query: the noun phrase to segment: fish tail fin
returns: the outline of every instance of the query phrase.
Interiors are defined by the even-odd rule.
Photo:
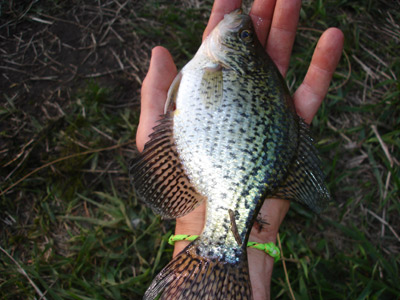
[[[227,262],[218,260],[218,258],[212,258],[200,256],[198,251],[199,239],[189,245],[170,262],[156,277],[144,295],[144,300],[161,299],[189,300],[212,299],[241,299],[243,300],[252,299],[252,295],[248,268],[247,257],[234,264]]]

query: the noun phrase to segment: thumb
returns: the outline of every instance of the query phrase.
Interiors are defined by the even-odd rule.
[[[136,143],[139,151],[142,151],[145,144],[148,140],[151,133],[159,117],[163,114],[164,106],[166,100],[169,87],[177,74],[177,70],[172,58],[168,50],[160,46],[156,46],[152,51],[152,53],[149,70],[143,82],[141,92],[141,113],[136,138]]]

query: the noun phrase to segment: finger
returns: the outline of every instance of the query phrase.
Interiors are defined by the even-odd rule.
[[[259,213],[263,222],[264,221],[268,224],[257,223],[252,228],[249,240],[262,243],[266,243],[271,242],[275,243],[277,234],[280,226],[289,208],[290,202],[286,200],[274,199],[266,199]],[[273,258],[262,251],[256,249],[248,248],[248,258],[250,273],[250,279],[252,283],[252,287],[254,299],[269,299],[270,281],[273,268],[274,260]],[[259,278],[265,278],[265,281],[260,281]]]
[[[318,42],[315,50],[308,70],[304,80],[293,96],[297,113],[308,123],[310,123],[327,93],[333,74],[340,59],[343,48],[344,37],[342,32],[336,28],[330,28],[323,33]]]
[[[268,53],[277,66],[282,75],[285,76],[289,63],[295,37],[301,5],[301,0],[278,0],[276,3],[272,22],[266,46],[266,49]]]
[[[203,41],[216,25],[223,19],[224,15],[232,11],[241,7],[241,0],[215,0],[211,13],[209,20],[209,21],[203,34]]]
[[[250,234],[250,240],[252,241],[265,243],[270,242],[275,242],[276,236],[279,230],[279,228],[290,206],[290,202],[286,200],[278,199],[266,199],[263,204],[261,210],[260,208],[259,216],[261,219],[261,223],[257,222],[253,227]]]
[[[148,141],[148,137],[160,116],[163,114],[164,106],[167,96],[168,89],[177,73],[177,69],[169,52],[165,48],[157,46],[153,49],[149,70],[143,82],[141,92],[141,113],[136,138],[136,143],[139,151],[143,151],[144,144]]]
[[[257,36],[262,45],[265,46],[267,37],[269,32],[274,12],[276,0],[255,0],[252,6],[249,14],[252,19]]]
[[[257,249],[252,248],[248,248],[247,251],[248,257],[249,271],[250,279],[253,295],[254,300],[266,299],[270,299],[270,287],[271,281],[274,262],[274,259],[268,255],[264,252]],[[262,278],[264,280],[259,280]]]

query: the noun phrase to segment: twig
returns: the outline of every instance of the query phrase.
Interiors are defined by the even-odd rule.
[[[368,75],[374,79],[378,79],[381,77],[375,73],[365,64],[356,56],[353,53],[352,57],[361,67]]]
[[[100,77],[102,76],[111,74],[122,71],[119,67],[118,69],[109,70],[104,72],[100,72],[91,74],[84,75],[81,77],[86,78],[91,78]],[[129,66],[127,66],[124,70],[128,69],[129,68],[131,67]]]
[[[353,149],[357,147],[357,143],[353,141],[338,129],[332,125],[330,121],[328,119],[327,124],[328,128],[332,129],[333,131],[337,133],[345,140],[346,140],[347,144],[345,147],[347,149]]]
[[[56,21],[58,21],[71,24],[75,25],[83,29],[85,29],[85,26],[82,25],[78,23],[72,21],[61,19],[56,17],[41,13],[42,12],[38,12],[38,14],[44,17],[55,20]]]
[[[59,78],[56,76],[49,76],[39,77],[33,76],[35,77],[31,77],[28,79],[35,81],[42,81],[40,80],[47,81],[53,81]]]
[[[337,90],[342,87],[348,82],[350,78],[352,73],[352,69],[350,60],[346,51],[344,50],[343,49],[343,54],[345,57],[347,62],[348,68],[348,72],[346,77],[344,81],[338,85],[330,88],[329,87],[328,92],[329,92]]]
[[[100,43],[102,43],[108,34],[112,26],[117,19],[120,12],[126,5],[129,1],[126,1],[126,2],[121,5],[120,3],[119,6],[119,7],[115,14],[115,17],[109,22],[108,26],[105,31],[105,32],[101,38],[100,39]]]
[[[22,70],[17,69],[10,67],[4,66],[0,66],[1,69],[4,69],[13,71],[25,74],[30,75],[29,73]]]
[[[377,129],[376,125],[371,125],[371,127],[377,138],[389,162],[391,169],[393,166],[394,162],[390,154],[387,146],[382,139]],[[386,199],[387,193],[388,193],[389,185],[391,177],[391,171],[389,171],[386,180],[385,184],[385,188],[382,195],[382,200]],[[385,228],[384,224],[382,222],[381,232],[381,236],[383,237],[384,236]],[[382,219],[384,220],[386,213],[386,206],[385,206],[382,213]]]
[[[97,169],[93,170],[89,169],[83,169],[79,170],[80,172],[89,173],[99,173],[116,174],[120,174],[124,172],[121,170],[111,170]]]
[[[95,127],[96,126],[91,125],[91,128],[101,135],[113,142],[117,142],[116,140],[107,134]]]
[[[291,298],[293,299],[291,300],[296,300],[291,286],[287,270],[285,261],[286,259],[283,254],[283,252],[280,237],[279,232],[277,235],[277,238],[280,250],[282,263],[284,270],[285,276],[288,286]]]
[[[49,59],[51,61],[57,65],[61,67],[64,67],[64,65],[54,59],[45,51],[44,53],[43,51],[43,55]]]
[[[55,22],[49,21],[35,17],[30,17],[30,19],[37,22],[46,24],[51,25]]]
[[[4,181],[7,181],[14,173],[23,163],[29,155],[30,153],[33,149],[33,147],[31,148],[27,151],[25,152],[25,147],[25,145],[23,149],[23,150],[11,161],[6,164],[7,165],[8,165],[19,158],[23,153],[24,155],[23,158],[13,170],[5,177]],[[31,139],[31,143],[33,140],[34,139]]]
[[[386,156],[389,161],[391,167],[393,167],[394,162],[388,150],[388,148],[387,146],[382,139],[377,129],[376,125],[371,125],[371,127],[377,137],[378,140]]]
[[[386,67],[388,67],[388,64],[385,62],[374,53],[370,50],[365,47],[362,43],[360,43],[360,47],[369,54],[377,61],[381,64]]]
[[[112,53],[117,61],[122,71],[123,69],[124,71],[124,66],[117,53],[111,48],[112,49],[110,49]]]
[[[41,291],[38,287],[32,280],[26,272],[16,260],[4,249],[0,246],[0,250],[4,253],[11,259],[13,263],[15,263],[17,267],[19,272],[26,277],[29,282],[35,290],[40,297],[40,299],[44,299],[47,300],[43,293]]]
[[[119,144],[104,148],[91,150],[79,153],[77,153],[60,158],[57,159],[51,162],[45,164],[40,167],[35,169],[14,183],[5,189],[5,190],[0,192],[0,196],[2,196],[3,195],[23,181],[32,175],[43,169],[53,165],[59,162],[66,160],[83,155],[85,155],[99,152],[112,150],[133,143],[133,141],[130,141],[125,143]]]
[[[90,218],[91,217],[87,207],[87,202],[84,200],[83,204],[84,202],[84,209],[87,217]]]
[[[18,20],[21,20],[28,12],[31,8],[35,1],[31,1],[31,2],[25,10],[18,18]]]
[[[118,38],[121,43],[124,43],[125,41],[111,26],[110,31],[112,31],[117,38]]]
[[[95,53],[95,52],[97,48],[97,42],[92,32],[91,34],[92,46],[90,46],[91,50],[90,51],[85,57],[82,61],[81,64],[82,66],[90,56],[94,53]]]
[[[35,65],[33,64],[23,64],[13,61],[5,59],[4,58],[4,62],[15,65],[21,67],[32,67]]]
[[[60,133],[67,139],[73,143],[85,149],[89,150],[90,148],[90,147],[82,143],[77,140],[76,140],[70,136],[65,133],[66,132],[62,130]]]
[[[33,137],[29,142],[24,145],[21,150],[20,153],[19,153],[11,160],[2,166],[5,167],[9,165],[19,158],[20,157],[21,157],[25,150],[34,140]]]
[[[379,216],[370,210],[368,209],[365,210],[377,219],[382,223],[388,227],[390,231],[391,231],[398,241],[400,242],[400,238],[399,236],[390,224]]]

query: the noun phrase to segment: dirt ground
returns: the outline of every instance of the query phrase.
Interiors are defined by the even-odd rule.
[[[93,79],[103,85],[111,87],[118,86],[118,94],[113,95],[116,106],[138,106],[140,85],[146,71],[151,47],[146,39],[139,38],[133,29],[136,25],[131,17],[141,4],[136,1],[128,1],[120,5],[113,1],[102,6],[94,5],[76,5],[82,1],[69,1],[60,4],[53,9],[56,13],[52,15],[52,9],[47,8],[51,1],[45,1],[20,4],[11,1],[8,7],[3,4],[3,14],[0,29],[0,44],[1,54],[0,66],[1,74],[0,87],[2,104],[9,103],[21,117],[8,119],[7,122],[0,122],[0,129],[4,137],[0,150],[0,159],[4,161],[12,159],[11,155],[19,150],[12,147],[21,145],[21,139],[29,138],[23,133],[29,131],[30,118],[35,118],[38,123],[44,125],[50,120],[56,120],[68,112],[72,94]]]

